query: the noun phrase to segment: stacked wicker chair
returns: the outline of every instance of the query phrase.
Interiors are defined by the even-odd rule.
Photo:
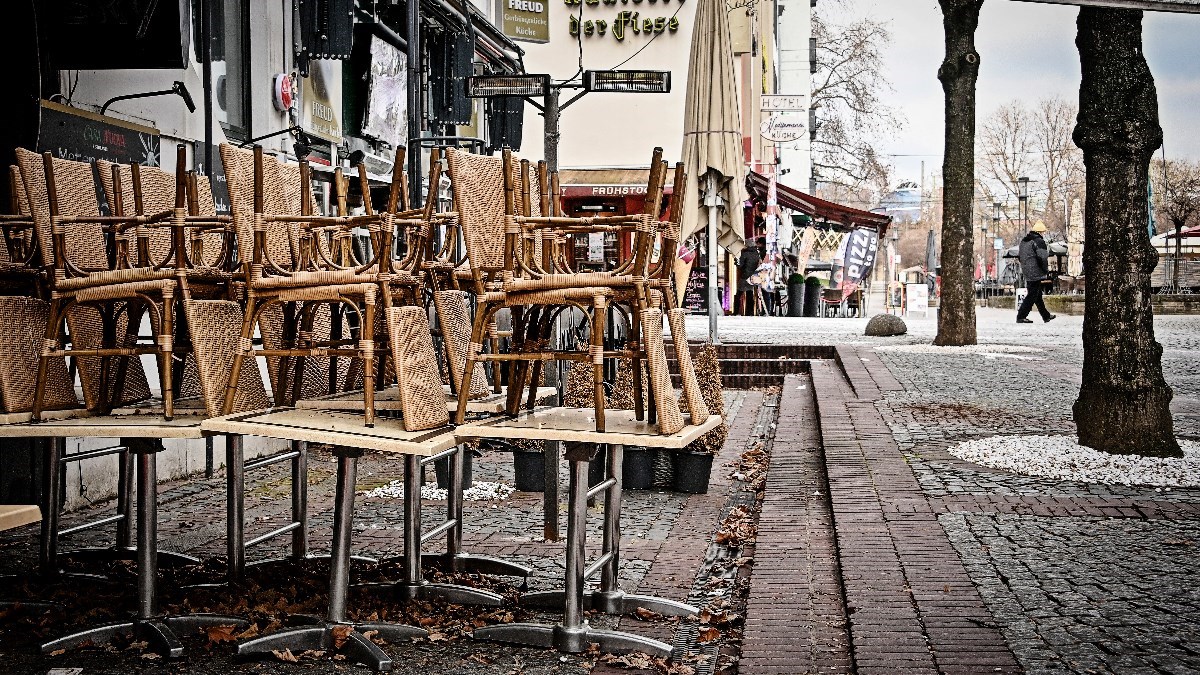
[[[153,354],[159,358],[165,417],[173,417],[172,355],[174,351],[174,304],[177,288],[173,266],[133,266],[127,247],[118,245],[113,265],[109,261],[106,234],[113,233],[121,243],[136,228],[170,220],[171,211],[147,216],[101,216],[91,164],[59,159],[18,149],[17,156],[43,259],[50,264],[52,275],[48,280],[52,303],[39,365],[33,415],[36,420],[47,407],[46,388],[51,361],[67,355],[77,356],[88,410],[105,413],[117,405],[147,398],[150,392],[127,386],[140,367],[138,355]],[[143,311],[150,311],[156,339],[153,344],[137,344],[137,333]],[[63,349],[63,326],[70,325],[72,349]]]
[[[265,156],[260,146],[248,151],[224,143],[220,148],[228,183],[246,293],[241,339],[233,357],[223,412],[233,411],[244,361],[258,354],[281,359],[272,366],[277,405],[287,389],[287,373],[291,366],[287,359],[309,357],[347,357],[360,359],[363,365],[365,423],[370,427],[374,421],[374,324],[379,287],[375,276],[359,268],[328,268],[302,251],[312,249],[313,227],[371,225],[378,234],[377,218],[323,217],[315,215],[307,163],[293,169]],[[323,344],[312,338],[311,330],[318,305],[339,302],[356,316],[359,335],[351,344]],[[283,332],[296,329],[292,343],[255,351],[252,340],[254,328],[261,314],[274,305],[284,305]],[[288,192],[299,186],[299,212],[289,203]],[[273,331],[263,330],[264,340]]]
[[[462,423],[476,361],[515,362],[509,377],[517,376],[510,386],[519,388],[530,363],[547,359],[590,360],[593,366],[596,430],[604,431],[604,404],[603,358],[634,358],[636,371],[646,352],[637,348],[606,352],[604,342],[605,313],[609,304],[624,292],[634,297],[632,320],[640,322],[648,301],[646,278],[650,248],[657,231],[657,219],[644,214],[595,218],[520,215],[528,199],[519,195],[522,178],[526,173],[507,149],[500,158],[479,156],[452,149],[448,151],[449,167],[470,264],[477,307],[462,383],[459,388],[458,422]],[[572,273],[556,263],[547,266],[551,256],[545,256],[545,243],[567,235],[614,232],[629,231],[633,236],[633,257],[610,272]],[[589,317],[590,329],[589,352],[552,352],[539,337],[543,320],[565,306],[578,306]],[[495,314],[505,307],[513,311],[513,349],[507,354],[483,353],[482,341]],[[678,428],[673,420],[660,418],[660,425],[667,434]],[[661,162],[652,164],[651,182],[661,181]],[[508,413],[515,414],[520,403],[518,395],[509,397]],[[493,244],[503,238],[503,249]]]

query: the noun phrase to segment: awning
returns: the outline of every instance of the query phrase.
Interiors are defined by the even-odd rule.
[[[644,196],[647,192],[647,187],[649,176],[649,167],[644,168],[606,168],[584,169],[564,169],[560,171],[560,181],[563,196],[567,198]],[[672,194],[672,188],[669,182],[664,189],[664,194]],[[668,177],[673,179],[673,172],[668,172]]]
[[[892,220],[891,216],[864,211],[818,198],[777,182],[776,186],[779,206],[808,215],[817,221],[832,224],[846,229],[869,228],[877,229],[881,237],[885,234]],[[769,178],[751,170],[747,175],[746,184],[748,192],[754,197],[765,201],[768,190]]]

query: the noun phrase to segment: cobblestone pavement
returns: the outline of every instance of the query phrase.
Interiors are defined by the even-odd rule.
[[[950,456],[945,449],[959,441],[999,434],[1074,434],[1071,407],[1079,386],[1082,357],[1082,318],[1062,316],[1050,324],[1016,325],[1010,311],[979,310],[980,345],[1014,345],[1037,351],[942,350],[915,346],[929,344],[937,329],[933,319],[909,319],[909,335],[892,338],[863,338],[864,319],[721,319],[723,341],[848,345],[867,371],[884,365],[900,384],[900,390],[883,392],[874,403],[933,513],[1021,667],[1028,673],[1200,673],[1200,593],[1200,490],[1097,485],[1024,477],[977,466]],[[1173,390],[1176,434],[1200,438],[1200,375],[1195,356],[1200,346],[1200,316],[1156,317],[1156,337],[1164,347],[1163,367]],[[700,319],[688,325],[692,338],[702,337],[707,326]],[[837,481],[831,480],[837,514]],[[839,545],[846,540],[839,523]]]

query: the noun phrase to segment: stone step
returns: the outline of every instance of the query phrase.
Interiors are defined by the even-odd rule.
[[[736,343],[726,343],[716,346],[717,354],[721,367],[723,388],[732,389],[747,389],[780,386],[786,374],[804,374],[810,372],[808,360],[834,358],[834,348],[827,346]],[[673,345],[667,343],[667,354],[671,371],[678,372]],[[689,346],[694,358],[702,344],[698,342],[690,342]],[[673,386],[680,387],[680,377],[672,375]]]

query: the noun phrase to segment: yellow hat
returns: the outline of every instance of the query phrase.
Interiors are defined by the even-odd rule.
[[[1045,233],[1047,230],[1045,223],[1039,220],[1031,227],[1032,232]]]

